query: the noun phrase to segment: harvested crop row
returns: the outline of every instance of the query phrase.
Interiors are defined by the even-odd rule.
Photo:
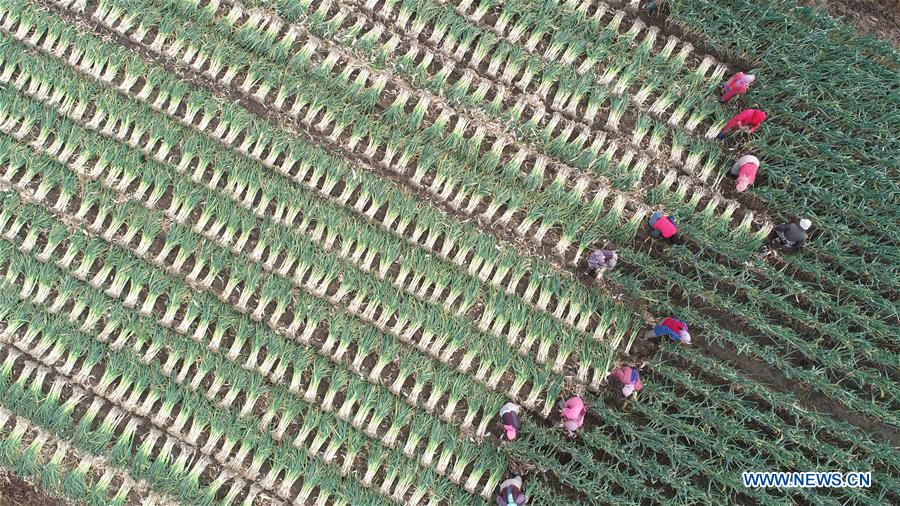
[[[177,224],[173,223],[169,227],[164,244],[146,236],[142,238],[149,245],[148,251],[153,253],[151,257],[158,266],[163,266],[163,259],[175,257],[171,268],[177,271],[190,272],[189,277],[195,285],[200,283],[197,276],[207,272],[204,268],[204,259],[199,253],[205,249],[198,244],[196,248],[190,246],[191,242],[184,242],[188,238],[178,229]],[[107,227],[107,219],[111,210],[103,207],[103,198],[94,202],[86,201],[78,202],[78,195],[103,195],[104,191],[92,190],[90,193],[78,192],[75,197],[69,200],[69,207],[73,206],[81,211],[75,218],[84,215],[89,218],[86,223],[92,223],[89,227],[96,228],[96,233],[116,242],[121,241],[120,236],[124,238],[135,237],[135,233],[128,231],[135,230],[133,221],[131,226],[121,227],[123,223],[114,216]],[[217,295],[224,300],[233,300],[239,312],[251,312],[246,303],[252,304],[257,307],[268,307],[268,302],[264,299],[271,293],[275,297],[278,291],[279,286],[277,282],[266,283],[259,295],[252,295],[256,292],[255,285],[245,278],[241,284],[241,278],[232,276],[224,276],[225,292],[220,292],[221,288],[217,289]],[[160,321],[165,325],[174,325],[176,316],[181,320],[180,327],[187,332],[198,316],[197,312],[181,309],[180,297],[186,295],[185,290],[180,288],[176,285],[167,290],[172,295],[164,296],[149,294],[143,305],[144,308],[154,306],[152,302],[164,304],[165,312]],[[344,414],[344,411],[366,396],[356,397],[351,397],[350,392],[360,389],[354,386],[346,393],[347,401],[339,413],[349,420],[351,412]],[[107,263],[107,268],[102,271],[103,275],[100,279],[119,279],[121,275],[121,267],[117,270],[112,263]],[[247,336],[236,334],[229,355],[236,354],[243,344]],[[252,352],[247,360],[249,364],[262,359],[259,355],[259,348],[263,344],[254,340]],[[329,391],[332,398],[340,387],[340,381],[330,385]],[[136,209],[131,209],[120,216],[138,217],[141,213]],[[97,217],[91,220],[85,213],[93,213],[92,209],[98,204],[102,206],[97,211]],[[314,276],[307,278],[309,283],[318,286],[318,279]],[[194,251],[194,255],[183,255],[187,251]],[[332,402],[327,400],[323,402],[327,408]],[[283,361],[287,358],[283,356],[274,362]],[[278,346],[273,349],[268,347],[270,355]],[[247,290],[246,286],[253,286],[254,290]],[[238,272],[232,265],[232,273]],[[106,262],[111,262],[113,257],[109,257]],[[210,327],[215,328],[215,324],[210,322]],[[445,446],[444,454],[450,449]],[[478,472],[475,479],[482,474]],[[215,263],[209,263],[211,268]],[[163,281],[157,278],[157,283]],[[474,487],[473,483],[467,486]],[[445,441],[446,446],[450,441]]]
[[[180,370],[179,377],[193,377],[192,370],[187,367],[192,361],[188,358],[191,356],[198,356],[194,353],[183,359],[184,361],[185,367],[180,367],[178,359],[172,360],[173,355],[169,353],[169,359],[168,360],[163,356],[157,359],[161,362],[165,361],[167,370],[178,371]],[[124,331],[121,327],[116,325],[111,322],[105,322],[105,328],[112,328],[117,330],[111,335],[107,335],[108,331],[102,334],[108,336],[104,339],[114,343],[116,347],[127,347],[129,333]],[[44,287],[49,286],[44,283],[39,291],[49,291],[50,295],[48,297],[54,300],[52,288],[46,288]],[[196,379],[191,383],[194,385],[198,384],[204,375],[194,376]],[[93,324],[102,327],[104,326],[104,321],[100,321]],[[143,363],[148,363],[154,359],[147,358],[140,361]],[[219,384],[219,382],[214,380],[213,385]],[[29,288],[29,293],[34,291],[34,289]],[[216,366],[211,370],[214,370],[221,366]],[[40,279],[47,279],[46,275]],[[290,434],[291,430],[288,430],[288,434]],[[283,398],[280,402],[284,402]]]
[[[230,482],[235,497],[247,497],[251,504],[260,491],[255,485],[248,489],[248,483],[237,474],[197,453],[196,448],[185,442],[178,429],[160,430],[139,417],[128,416],[125,410],[108,397],[95,393],[94,389],[106,390],[109,385],[100,386],[99,378],[90,379],[86,372],[72,378],[60,372],[71,369],[54,356],[41,358],[49,363],[57,364],[54,371],[38,363],[35,357],[13,349],[4,344],[0,349],[5,358],[3,366],[4,404],[17,412],[34,413],[51,426],[50,430],[62,437],[70,438],[78,449],[97,454],[108,450],[111,461],[129,465],[135,477],[139,476],[163,490],[178,491],[179,496],[198,500],[206,494],[216,495],[217,487]],[[158,401],[171,409],[177,401],[166,397],[172,393],[150,395],[145,385],[134,384],[126,378],[104,375],[103,380],[118,379],[123,389],[114,391],[110,395],[127,403],[144,399],[144,406],[149,407]],[[30,327],[22,321],[4,328],[4,335],[9,340],[20,327],[27,332]],[[14,339],[21,347],[40,334]],[[221,478],[214,489],[212,476]],[[97,364],[83,362],[91,369]],[[79,383],[85,383],[90,388],[84,389]]]
[[[238,148],[238,151],[242,151],[255,160],[261,162],[268,161],[265,165],[274,166],[272,162],[277,162],[282,154],[281,152],[275,152],[271,153],[271,156],[265,157],[261,157],[260,155],[265,153],[261,146],[258,146],[253,150],[255,154],[249,153],[249,149],[244,145],[251,146],[254,144],[248,139]],[[279,170],[290,172],[292,166],[295,162],[292,154],[291,157],[286,159],[284,163],[288,164],[286,168],[283,163]],[[211,123],[210,118],[206,117],[201,123],[202,126],[211,125],[215,126],[217,121],[213,118]],[[243,137],[233,132],[228,135],[232,143],[237,139],[238,140]],[[222,130],[222,132],[215,135],[214,137],[217,138],[221,136],[225,136],[225,132],[228,128],[221,128],[221,124],[217,130]],[[146,96],[152,93],[152,92],[146,89],[138,96],[146,99]],[[337,186],[341,186],[335,183],[339,181],[330,181],[326,179],[325,182],[326,185]],[[129,84],[134,87],[139,87],[142,81],[138,80],[137,84],[133,81],[129,81]],[[487,269],[487,264],[485,264],[479,274],[490,273]],[[429,234],[428,242],[430,242],[439,237],[433,234]],[[192,121],[197,121],[192,119],[195,114],[189,114],[185,116]],[[162,97],[168,97],[168,95],[160,95],[160,98],[154,102],[158,102],[165,99]],[[167,153],[176,151],[176,147],[172,146]],[[191,161],[186,162],[183,158],[178,164],[191,163]],[[562,307],[557,304],[557,312],[563,313],[561,312]],[[377,211],[371,209],[367,212],[378,212],[380,215],[380,206]],[[226,142],[226,139],[220,140],[227,145],[231,145],[231,143]],[[174,104],[168,109],[175,109],[178,104]],[[574,298],[566,298],[574,302]],[[161,107],[161,105],[157,105],[157,109]],[[541,297],[544,297],[542,289],[542,293]]]
[[[200,201],[197,199],[190,199],[187,201],[183,201],[184,196],[182,194],[182,198],[173,201],[170,207],[170,212],[172,212],[174,217],[180,220],[184,220],[191,212],[190,210],[193,206],[184,207],[183,203],[184,204],[193,201]],[[269,259],[276,258],[278,257],[278,253],[270,253]],[[19,181],[16,183],[20,185],[27,184],[21,181]],[[393,332],[398,332],[397,329],[399,327],[394,326]],[[401,326],[399,333],[401,334],[405,333]],[[201,213],[198,211],[195,213],[199,216]],[[410,328],[412,331],[416,328],[415,326]],[[280,316],[283,312],[283,310],[278,313]],[[398,320],[396,324],[400,324],[400,320]],[[536,394],[536,392],[532,390],[532,394]],[[272,269],[272,265],[267,268]],[[441,331],[436,334],[440,335]],[[377,318],[372,321],[377,321]],[[278,264],[280,265],[284,266],[284,264]],[[388,315],[391,313],[384,313]],[[368,318],[364,317],[364,319],[370,319]],[[290,266],[292,264],[286,264]],[[406,323],[402,324],[406,326]],[[145,187],[145,191],[147,190]]]
[[[12,468],[21,476],[29,476],[51,493],[71,501],[96,501],[108,504],[145,504],[149,506],[172,503],[171,499],[149,490],[146,482],[136,482],[126,472],[108,465],[105,458],[83,453],[63,440],[45,431],[26,418],[14,414],[4,408],[0,408],[0,458],[5,466]]]
[[[247,373],[236,364],[220,363],[217,369],[208,369],[216,360],[211,356],[204,369],[195,370],[197,359],[203,355],[190,342],[172,348],[176,343],[164,338],[162,333],[156,332],[160,340],[149,343],[138,340],[134,346],[138,353],[144,345],[148,345],[144,353],[114,362],[123,365],[138,366],[143,363],[159,374],[160,381],[166,382],[161,378],[178,373],[176,381],[186,387],[186,378],[192,378],[191,387],[193,393],[188,393],[184,402],[195,411],[199,409],[196,403],[189,400],[199,401],[197,394],[201,393],[221,409],[207,409],[207,413],[218,413],[212,417],[213,430],[207,445],[203,445],[205,449],[213,447],[221,434],[217,427],[232,427],[236,431],[242,431],[247,439],[252,432],[246,432],[252,427],[259,426],[260,430],[268,424],[249,419],[243,422],[228,421],[220,417],[222,408],[227,411],[230,406],[244,404],[239,414],[232,413],[236,420],[242,420],[252,412],[258,416],[264,412],[257,406],[258,402],[270,402],[275,411],[271,407],[266,411],[270,420],[276,411],[283,411],[279,426],[281,434],[273,432],[274,440],[280,441],[285,431],[292,436],[296,433],[296,438],[287,438],[299,450],[304,450],[329,462],[339,456],[349,458],[343,462],[342,473],[347,475],[354,460],[360,457],[359,450],[363,444],[353,444],[349,434],[343,434],[339,437],[325,435],[321,430],[321,425],[334,426],[334,422],[328,423],[314,411],[306,410],[306,416],[299,419],[294,418],[304,410],[295,406],[286,392],[270,393],[260,388],[259,382],[247,377]],[[69,321],[85,319],[80,327],[81,331],[93,328],[102,329],[99,336],[102,341],[111,341],[116,352],[129,353],[128,348],[121,350],[129,338],[140,335],[127,327],[128,315],[124,314],[124,320],[103,318],[104,312],[92,309],[110,307],[105,296],[90,295],[90,290],[84,293],[93,299],[91,304],[79,303],[72,283],[62,283],[58,286],[67,288],[67,292],[57,292],[53,302],[55,308],[72,307]],[[103,269],[91,278],[75,270],[76,277],[84,278],[99,289],[103,288],[102,279]],[[188,436],[189,443],[198,447],[203,443],[197,441],[203,425],[194,423]],[[391,495],[402,496],[408,491],[410,483],[399,483]],[[153,418],[155,424],[164,424],[172,415],[165,410]],[[52,282],[42,283],[38,292],[53,295],[55,289]],[[262,455],[268,454],[265,448],[273,443],[255,436],[257,444],[263,445],[259,450]],[[381,486],[381,493],[390,495],[392,484],[388,478]],[[189,415],[189,410],[175,417],[179,427],[184,424],[184,417]],[[373,459],[367,463],[374,470],[378,470],[379,460]],[[325,398],[334,397],[333,387],[325,393]],[[73,254],[71,243],[66,249],[67,258]],[[197,390],[201,383],[209,386],[208,391]],[[293,479],[286,481],[288,489],[298,475],[293,474]],[[17,264],[17,270],[26,273],[35,269],[23,269]],[[250,481],[256,477],[256,471],[251,471]],[[110,292],[117,286],[113,283],[106,291]],[[167,387],[162,387],[160,391],[171,390],[172,384]],[[243,447],[240,452],[245,454],[250,447]],[[345,449],[346,445],[357,450],[351,451]],[[225,435],[231,442],[237,438]],[[389,467],[382,476],[389,476]],[[278,475],[278,470],[273,470],[272,476]],[[424,494],[423,488],[414,494]],[[196,375],[187,376],[191,372],[200,372]],[[85,307],[93,308],[88,312],[84,312]],[[26,282],[29,289],[29,293],[34,289]],[[254,462],[254,468],[258,469],[259,463]],[[131,405],[128,409],[133,410],[137,405]],[[204,378],[210,373],[213,378]],[[76,253],[73,263],[78,261]],[[283,490],[277,494],[284,496]],[[179,432],[172,434],[181,437]],[[275,492],[270,483],[269,489]],[[116,276],[116,271],[109,276]],[[126,378],[134,375],[126,374]],[[316,431],[317,423],[320,429]],[[85,265],[82,260],[81,267]],[[306,402],[314,399],[308,398]]]
[[[491,32],[512,44],[522,43],[525,51],[540,58],[550,70],[559,65],[579,76],[590,75],[602,85],[612,85],[611,94],[617,97],[632,91],[638,105],[655,92],[658,97],[649,113],[659,116],[668,115],[668,125],[677,127],[692,109],[696,109],[684,127],[689,133],[713,113],[715,106],[713,101],[700,99],[700,95],[719,82],[727,69],[710,55],[692,56],[693,46],[683,42],[676,57],[669,58],[680,40],[670,35],[664,43],[657,40],[659,29],[654,26],[648,27],[634,15],[611,8],[603,1],[590,6],[587,1],[580,5],[578,14],[572,15],[564,12],[564,4],[553,2],[508,1],[500,3],[482,2],[472,11],[473,1],[436,0],[436,3],[451,7],[468,21]],[[657,58],[651,73],[645,66],[654,54]],[[679,106],[669,114],[666,110],[680,98]],[[722,123],[709,125],[708,137]],[[637,43],[642,31],[646,31],[642,41]],[[505,53],[502,43],[496,51]],[[623,20],[628,29],[623,31]]]
[[[171,205],[167,208],[158,203],[185,199],[194,200],[184,193],[187,187],[172,180],[160,167],[148,166],[138,160],[124,166],[117,154],[123,153],[100,140],[82,137],[78,131],[67,124],[62,131],[49,128],[49,123],[35,123],[40,129],[31,142],[32,146],[44,154],[55,158],[81,176],[101,181],[103,185],[118,192],[137,185],[135,191],[120,195],[132,198],[150,208],[156,208],[178,221],[180,215],[197,214],[199,222],[194,225],[195,231],[236,253],[246,250],[254,262],[262,262],[263,252],[269,250],[264,266],[265,270],[286,276],[292,264],[292,256],[306,256],[297,251],[297,240],[284,245],[293,245],[293,253],[285,257],[276,252],[282,250],[282,245],[263,238],[281,237],[285,235],[259,232],[242,232],[235,224],[222,225],[230,221],[209,212],[215,210],[223,211],[228,204],[219,201],[217,195],[209,194],[199,199],[205,201],[202,211],[195,213],[185,212],[183,207]],[[328,251],[336,251],[341,257],[357,262],[365,250],[357,248],[352,259],[348,258],[354,243],[343,241],[331,242],[335,234],[305,226],[315,244],[323,244]],[[359,340],[358,346],[345,351],[349,357],[355,353],[354,362],[358,367],[376,348],[372,345],[363,346]],[[471,411],[471,404],[462,427],[467,428],[478,418],[477,426],[482,427],[484,422],[477,409]],[[337,312],[333,312],[327,317],[318,318],[339,326],[344,321],[357,328]],[[308,341],[308,335],[318,332],[327,333],[324,321],[321,327],[309,327],[301,333]],[[22,180],[13,171],[6,174],[8,183],[23,187]],[[267,319],[272,324],[278,324],[282,313],[292,311],[286,306]],[[208,275],[198,282],[200,287],[208,290],[212,277]],[[318,305],[312,297],[297,304],[308,309],[310,304]],[[398,390],[405,381],[399,377],[386,382],[395,384]],[[5,144],[8,154],[20,152],[21,148]],[[378,360],[396,358],[381,351]],[[31,171],[23,168],[18,171],[25,179]],[[17,136],[24,141],[29,132],[19,132]],[[29,178],[26,184],[38,184],[38,178]],[[16,127],[8,121],[3,124],[8,130]],[[448,371],[443,370],[441,376],[455,376]],[[387,339],[388,334],[381,334],[378,340]],[[260,223],[268,230],[273,224]],[[28,106],[23,103],[21,109],[26,111]],[[292,323],[287,328],[301,327]],[[355,332],[365,332],[362,326]],[[253,316],[258,319],[262,317],[254,312]],[[449,410],[443,417],[452,416]],[[176,185],[181,185],[177,192]]]
[[[528,229],[535,225],[540,225],[536,233],[536,238],[541,239],[551,227],[546,223],[541,224],[537,216],[530,218],[526,217],[514,218],[514,221],[521,221],[520,225],[517,227],[516,232],[520,234],[525,234]],[[446,192],[453,189],[454,185],[445,185],[443,179],[438,179],[439,186],[435,188],[433,183],[430,190],[434,193],[446,198]],[[337,127],[338,130],[333,131],[330,125],[323,126],[321,123],[315,126],[324,135],[329,136],[329,141],[336,142],[331,138],[338,131],[344,127]],[[310,118],[306,118],[303,123],[312,123],[316,120]],[[455,201],[460,199],[460,196],[466,197],[465,193],[458,193]],[[564,246],[571,241],[564,239],[560,246]],[[374,151],[370,142],[368,151]],[[255,88],[250,88],[246,90],[249,94]],[[553,243],[552,239],[549,238],[544,240]],[[637,220],[633,217],[629,224]],[[269,86],[265,86],[261,89],[269,89]],[[745,216],[745,223],[747,218],[750,218],[750,216]],[[405,158],[401,156],[401,161]],[[206,61],[202,57],[201,60]],[[493,204],[489,209],[493,208]],[[297,115],[301,114],[298,111]],[[326,118],[329,116],[326,113]],[[508,191],[503,192],[508,193]]]
[[[539,158],[534,159],[518,157],[526,166],[535,165],[540,177],[535,178],[535,172],[528,173],[524,173],[523,177],[527,176],[538,181],[543,180],[545,185],[551,182],[555,185],[568,186],[570,170],[566,169],[561,173],[565,176],[559,180],[559,173],[555,179],[552,173],[549,178],[543,172],[544,162]],[[610,166],[609,175],[618,174],[620,177],[623,172],[638,174],[634,177],[629,176],[630,179],[636,181],[642,177],[639,175],[644,173],[649,161],[640,161],[636,164],[630,164],[634,158],[636,153],[632,151],[625,154],[624,158],[614,167]],[[335,15],[339,19],[344,20],[343,24],[349,28],[346,34],[332,36],[335,38],[342,40],[355,37],[361,42],[366,40],[366,35],[361,36],[356,34],[359,29],[359,22],[354,23],[346,16],[349,11],[344,10]],[[250,29],[257,31],[261,30],[260,21],[262,19],[261,14],[253,13],[249,18],[241,29],[247,31],[246,25],[251,25]],[[376,62],[386,60],[390,55],[384,53],[391,48],[389,40],[382,49],[375,50],[372,54]],[[523,133],[534,128],[542,129],[538,126],[547,120],[541,119],[544,113],[536,113],[531,121],[536,121],[533,126],[528,127],[517,133]],[[586,190],[577,192],[584,198],[594,193],[594,183],[588,183],[586,187],[584,182],[579,185],[585,186]],[[429,82],[441,81],[435,77],[431,77],[421,74],[414,74],[413,78],[417,80],[422,79],[427,86]],[[576,153],[571,153],[564,154],[560,151],[558,156],[564,157],[566,160],[570,160],[579,164],[580,155]],[[604,163],[608,163],[617,148],[614,142],[610,147],[603,155]],[[564,124],[560,124],[558,118],[549,121],[552,125],[556,125],[567,132],[565,135],[567,137],[573,133],[573,128],[567,128]],[[233,16],[235,24],[242,20],[242,11],[234,7],[230,13],[230,20]],[[277,30],[283,31],[293,29],[294,25],[290,25],[284,24],[276,19],[274,25]],[[599,142],[593,142],[591,149],[593,153],[592,157],[596,157],[604,141],[598,138]],[[508,110],[519,110],[514,116],[519,116],[528,117],[527,111],[523,114],[522,106],[517,105],[512,107]],[[688,157],[688,166],[693,167],[700,162],[700,159],[692,155]],[[452,96],[458,92],[453,91],[453,87],[449,87],[441,85],[440,89]],[[376,26],[365,33],[378,33],[382,34],[382,38],[386,37],[381,28]],[[547,134],[546,141],[549,142],[557,136],[557,134],[552,133],[552,128],[546,132]],[[309,21],[314,28],[316,23],[327,26],[329,23],[325,21],[317,21],[314,19]],[[457,99],[463,102],[469,101],[464,91]],[[708,176],[709,171],[713,168],[713,164],[706,164],[704,170]],[[564,237],[560,247],[566,247],[570,239]],[[417,69],[421,69],[423,64],[421,61],[416,65],[414,61],[411,65]],[[403,71],[405,65],[394,66],[398,71]],[[445,69],[449,67],[441,66],[431,63],[430,66]],[[472,134],[462,134],[461,138],[467,138],[473,135]],[[290,31],[282,38],[290,40]],[[430,57],[426,57],[423,62],[427,63],[432,61]],[[580,175],[587,182],[590,175]],[[398,36],[392,36],[391,41],[398,40]],[[475,138],[480,139],[482,135],[474,134]],[[579,138],[583,138],[582,142],[587,139],[583,134]],[[640,136],[642,139],[647,132],[645,131]],[[490,142],[484,142],[485,146],[490,145]],[[602,190],[602,194],[609,193],[605,190]],[[477,90],[482,90],[484,86],[480,86]],[[483,92],[477,91],[477,95]],[[486,147],[481,149],[484,149],[487,154]],[[561,142],[558,140],[552,142]],[[279,46],[280,50],[284,50]],[[485,100],[491,97],[488,96]]]
[[[473,36],[468,34],[463,41],[456,38],[444,20],[427,22],[417,19],[410,21],[413,11],[405,5],[395,14],[373,8],[370,3],[354,2],[356,10],[370,13],[370,18],[363,18],[341,5],[341,12],[353,15],[343,25],[347,32],[331,37],[346,41],[361,23],[366,33],[355,37],[363,47],[380,43],[377,58],[381,63],[390,65],[392,53],[407,51],[394,68],[452,96],[457,92],[461,103],[474,103],[491,115],[506,119],[532,118],[517,129],[515,133],[537,139],[551,152],[584,170],[596,170],[604,168],[598,163],[607,163],[618,148],[611,144],[605,160],[594,160],[606,138],[605,130],[620,132],[620,125],[633,125],[631,144],[638,149],[653,123],[654,131],[644,155],[654,159],[665,155],[668,147],[662,140],[671,136],[673,163],[680,164],[684,149],[689,140],[686,136],[672,132],[662,123],[651,119],[650,114],[667,108],[660,101],[654,102],[647,114],[629,112],[627,96],[621,96],[623,82],[614,88],[607,83],[616,76],[613,71],[580,87],[598,86],[602,91],[562,90],[558,71],[548,70],[547,76],[533,82],[541,84],[533,91],[527,91],[532,79],[542,74],[542,64],[515,62],[514,51],[492,52],[490,37],[483,36],[472,50]],[[671,57],[673,45],[657,57],[660,64],[671,63],[677,67],[687,52]],[[648,87],[631,100],[640,107],[651,91]],[[400,45],[389,43],[404,38],[388,26],[402,31],[408,38]],[[316,18],[324,14],[310,6],[315,15],[309,22],[315,27]],[[422,29],[429,24],[437,24],[429,37]],[[651,34],[640,47],[650,47],[654,38]],[[615,96],[608,107],[602,105],[610,96]],[[507,65],[501,65],[505,57],[511,58]],[[593,131],[603,132],[590,140]],[[571,79],[562,79],[569,88]],[[477,90],[470,94],[464,92],[470,88]],[[388,24],[383,25],[373,17]]]
[[[113,167],[103,167],[107,163],[116,163],[114,162],[106,162],[114,158],[104,157],[99,160],[95,160],[91,161],[89,156],[81,156],[78,147],[78,143],[75,143],[71,137],[66,137],[60,138],[51,130],[43,128],[40,137],[46,145],[51,143],[64,153],[68,159],[77,159],[83,162],[76,167],[69,162],[71,167],[80,175],[92,178],[100,179],[105,169],[113,169],[106,173],[107,177],[102,179],[103,184],[111,188],[121,188],[132,186],[134,182],[133,177],[129,177],[124,169]],[[352,345],[348,350],[346,345],[341,345],[338,349],[344,351],[336,352],[332,358],[338,359],[341,355],[345,354],[349,357],[355,355],[353,362],[357,368],[364,361],[369,362],[368,354],[374,351],[373,345],[362,346],[362,341],[359,341],[359,347],[355,349]],[[139,183],[137,188],[141,188],[140,193],[153,195],[157,194],[162,195],[161,199],[172,199],[171,193],[165,190],[159,190],[160,186],[155,186],[144,183]],[[481,427],[478,432],[483,432],[483,427],[486,422],[482,417],[476,418],[477,408],[473,411],[471,404],[462,425],[464,428],[469,427],[475,419],[477,426]],[[165,183],[160,178],[164,176],[158,174],[154,177],[152,168],[146,167],[139,171],[143,177],[148,177],[155,182],[156,185],[161,185],[165,189]],[[323,325],[319,327],[308,327],[301,333],[308,341],[308,335],[316,333],[328,333],[326,326]],[[385,378],[386,382],[394,385],[391,389],[399,390],[404,383],[404,380],[409,374],[399,376],[395,379],[391,378]],[[434,409],[435,402],[441,397],[438,395],[434,395],[443,390],[434,385],[430,388],[432,391],[432,396],[427,405],[429,410]],[[318,317],[319,320],[325,319],[340,327],[339,323],[341,319],[340,314],[333,313],[326,318],[323,316]],[[209,289],[209,283],[193,277],[192,279],[205,289]],[[420,370],[417,376],[417,386],[412,390],[416,391],[420,390],[418,384],[423,377],[423,371]],[[377,358],[380,363],[384,358],[393,359],[393,355],[384,355],[384,349]],[[304,307],[309,307],[310,304],[314,304],[315,299],[309,299],[299,304]],[[258,248],[251,248],[252,242],[244,243],[240,246],[241,250],[245,247],[249,250],[255,250]],[[449,402],[443,416],[448,417],[453,410]],[[216,234],[212,234],[204,233],[208,238],[219,241],[220,240]],[[277,312],[270,321],[271,325],[277,323]],[[7,145],[7,149],[15,153],[15,147]],[[34,178],[28,181],[33,184],[38,184]],[[442,371],[441,376],[446,378],[447,371]],[[168,213],[171,217],[176,217],[173,211]],[[151,197],[152,202],[160,200],[152,197]],[[235,236],[242,236],[245,234],[231,234]],[[200,227],[201,231],[207,228],[207,226]],[[266,268],[270,270],[274,267],[271,265]],[[207,275],[205,279],[211,279],[210,275]],[[364,330],[361,328],[353,333]],[[382,335],[381,339],[386,338],[386,335]],[[141,196],[136,197],[141,202]],[[209,229],[216,228],[214,224]],[[31,171],[25,170],[24,174]],[[255,258],[256,262],[261,258]],[[65,163],[65,159],[60,161]],[[411,356],[410,360],[415,360]],[[40,149],[42,146],[36,146]],[[145,203],[145,205],[153,205]],[[150,249],[149,245],[146,249]],[[201,219],[203,215],[201,212]],[[198,224],[195,229],[200,225]]]
[[[0,449],[1,459],[24,463],[16,472],[56,483],[34,465],[55,458],[45,439],[100,459],[103,469],[70,473],[69,495],[104,504],[133,504],[152,497],[191,504],[464,504],[495,499],[500,483],[525,483],[499,492],[499,502],[546,504],[643,504],[896,502],[900,397],[893,383],[899,351],[892,338],[897,252],[878,253],[896,233],[873,227],[861,213],[882,209],[893,191],[878,160],[896,144],[878,132],[891,122],[853,100],[828,120],[820,107],[839,107],[837,73],[815,84],[806,58],[793,78],[770,67],[788,62],[792,50],[774,38],[753,90],[737,104],[763,102],[769,120],[755,139],[774,139],[769,147],[732,135],[722,144],[711,139],[735,106],[716,103],[716,85],[729,69],[718,33],[707,43],[666,23],[671,8],[634,0],[135,0],[0,0]],[[743,470],[874,470],[870,488],[824,490],[741,487]],[[813,217],[812,235],[800,254],[784,255],[767,236],[775,223]],[[762,180],[740,194],[724,179],[737,150],[758,150]],[[770,23],[812,40],[784,19],[784,0],[762,0],[751,29]],[[649,237],[646,219],[656,209],[673,214],[679,236],[669,243]],[[893,62],[871,45],[851,41],[833,54]],[[735,39],[740,69],[759,63],[758,47],[742,33]],[[890,74],[863,61],[846,74],[869,84]],[[824,202],[849,207],[827,232],[817,214]],[[6,446],[6,411],[34,425]],[[854,187],[843,193],[829,184],[845,157]],[[609,270],[585,270],[588,254],[613,249]],[[652,336],[665,325],[685,326],[681,341]],[[803,160],[827,164],[800,187]],[[836,126],[858,137],[833,147]],[[711,8],[719,31],[726,10]],[[692,10],[706,0],[685,0]]]
[[[563,314],[559,311],[560,307],[561,306],[557,306],[557,313],[560,313],[561,316]],[[99,117],[95,116],[95,120]],[[543,298],[543,295],[542,296]]]

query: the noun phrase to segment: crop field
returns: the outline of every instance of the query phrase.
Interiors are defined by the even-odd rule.
[[[73,505],[494,504],[500,482],[521,473],[529,504],[900,504],[900,86],[900,52],[822,14],[783,0],[678,0],[649,15],[643,0],[0,0],[0,468]],[[744,488],[741,471],[872,471],[869,488]],[[814,222],[808,246],[793,255],[771,244],[773,227],[804,217]],[[715,138],[734,113],[754,105],[769,116],[755,135]],[[688,346],[643,335],[670,314],[689,322],[694,342]],[[584,426],[572,437],[561,431],[557,403],[580,394],[588,407]],[[651,239],[646,220],[660,208],[677,216],[683,245]],[[740,194],[726,172],[746,152],[763,160],[759,179]],[[645,389],[625,399],[606,376],[621,363],[640,367]],[[739,70],[758,76],[748,95],[720,104],[719,84]],[[619,264],[598,280],[586,273],[586,258],[600,246],[618,250]],[[513,442],[504,437],[497,410],[509,400],[522,405],[522,430]]]

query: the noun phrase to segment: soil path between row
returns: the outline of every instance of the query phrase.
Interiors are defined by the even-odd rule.
[[[66,506],[66,502],[50,497],[43,489],[39,489],[27,481],[5,468],[0,467],[0,506]]]

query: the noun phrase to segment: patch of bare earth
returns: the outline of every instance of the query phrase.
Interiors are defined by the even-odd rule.
[[[49,497],[44,491],[39,489],[6,469],[0,468],[0,506],[65,506],[66,502]]]
[[[797,0],[800,5],[823,8],[832,16],[841,18],[858,29],[861,33],[870,34],[888,42],[896,49],[900,49],[900,0],[888,0],[884,1],[872,0]]]

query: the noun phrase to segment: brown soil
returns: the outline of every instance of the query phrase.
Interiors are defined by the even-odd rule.
[[[67,504],[66,502],[49,497],[44,491],[39,489],[8,470],[0,468],[0,506],[63,506]]]
[[[869,34],[880,38],[890,43],[896,49],[900,49],[900,0],[888,0],[884,2],[873,0],[798,0],[799,4],[810,7],[824,8],[831,16],[838,18],[844,18],[843,21],[852,25],[864,34]]]

